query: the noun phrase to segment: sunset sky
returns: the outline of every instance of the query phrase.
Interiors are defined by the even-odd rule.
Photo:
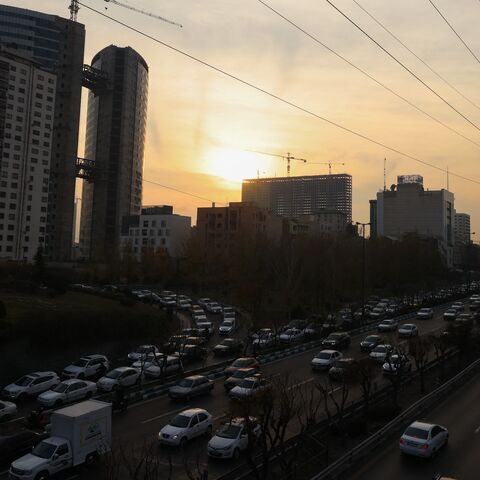
[[[331,120],[411,155],[466,177],[480,181],[480,132],[443,103],[356,29],[324,0],[271,0],[266,2],[333,49],[406,98],[479,145],[474,145],[436,123],[374,83],[274,14],[256,0],[128,0],[130,4],[181,23],[183,29],[130,11],[102,0],[83,0],[82,2],[262,88]],[[383,185],[383,158],[387,157],[387,186],[395,182],[398,174],[418,173],[424,176],[424,185],[432,190],[447,187],[445,174],[349,134],[211,70],[82,7],[77,19],[87,27],[85,62],[89,63],[94,54],[107,45],[130,46],[138,51],[149,64],[149,96],[147,142],[144,163],[144,178],[221,203],[241,200],[241,178],[286,175],[286,164],[282,159],[254,154],[245,150],[256,150],[281,154],[289,152],[311,163],[292,162],[292,175],[328,174],[328,166],[313,164],[330,161],[346,163],[333,168],[334,173],[350,173],[353,177],[353,220],[368,221],[368,202]],[[480,65],[443,21],[428,0],[357,0],[415,52],[479,107],[472,105],[445,84],[387,34],[351,0],[331,0],[341,9],[474,123],[480,126]],[[471,49],[480,57],[480,2],[476,0],[433,0]],[[195,223],[196,206],[209,206],[207,202],[146,183],[143,192],[143,204],[172,204],[177,213],[190,215]],[[449,189],[454,192],[456,210],[472,214],[472,231],[480,227],[480,185],[452,177]],[[6,4],[28,8],[67,17],[69,0],[3,0]],[[86,95],[84,91],[79,149],[83,154]]]

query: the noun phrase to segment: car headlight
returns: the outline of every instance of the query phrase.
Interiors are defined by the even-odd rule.
[[[174,436],[173,434],[172,439],[176,440],[179,436],[178,434],[175,435]]]

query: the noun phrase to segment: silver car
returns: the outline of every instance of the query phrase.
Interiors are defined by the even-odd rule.
[[[433,457],[440,448],[447,445],[449,437],[448,431],[444,426],[415,421],[408,427],[400,438],[399,445],[401,452],[406,454],[429,458]]]
[[[191,397],[204,394],[210,393],[214,386],[214,383],[206,377],[202,375],[193,375],[185,378],[181,380],[174,386],[169,389],[168,394],[171,399],[180,399],[188,401]]]

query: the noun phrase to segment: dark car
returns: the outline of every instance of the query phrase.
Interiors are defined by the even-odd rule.
[[[194,328],[184,328],[186,329],[182,329],[181,333],[182,335],[186,335],[188,337],[201,337],[206,338],[207,335],[204,329]]]
[[[228,391],[234,387],[241,384],[244,378],[254,376],[257,372],[257,368],[240,368],[224,381],[224,388]]]
[[[183,363],[186,363],[195,361],[200,360],[206,357],[207,353],[207,349],[201,345],[189,344],[185,344],[182,348],[178,353]]]
[[[350,369],[352,372],[356,362],[355,358],[350,358],[344,357],[343,359],[337,360],[333,366],[329,369],[328,373],[330,380],[345,380],[346,374]]]
[[[243,351],[244,345],[241,341],[231,338],[226,338],[216,345],[213,349],[214,356],[220,357],[221,356],[226,356],[237,355]]]
[[[369,335],[361,342],[360,343],[360,348],[361,352],[371,352],[376,346],[384,343],[384,339],[381,336],[377,335]]]
[[[0,435],[0,466],[7,466],[13,461],[30,452],[34,446],[35,446],[49,435],[47,434],[42,434],[29,430],[23,430],[18,432],[6,435]]]
[[[176,351],[178,351],[182,349],[185,344],[186,340],[189,337],[186,335],[174,335],[169,338],[168,342],[164,343],[162,351],[165,353],[170,354]]]
[[[231,376],[236,371],[241,368],[254,368],[258,370],[260,368],[260,364],[258,362],[255,357],[242,357],[235,360],[229,367],[225,368],[224,372],[227,377]]]
[[[351,339],[348,333],[342,332],[334,332],[329,334],[329,336],[322,341],[322,347],[329,349],[337,349],[346,348],[351,344]]]

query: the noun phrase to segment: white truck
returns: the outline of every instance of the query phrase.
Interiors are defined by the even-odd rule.
[[[13,480],[44,480],[57,473],[84,463],[89,464],[93,463],[99,455],[110,448],[111,440],[111,425],[112,411],[111,404],[95,400],[88,400],[53,412],[51,418],[51,436],[41,442],[28,454],[12,462],[9,471],[9,478]]]

